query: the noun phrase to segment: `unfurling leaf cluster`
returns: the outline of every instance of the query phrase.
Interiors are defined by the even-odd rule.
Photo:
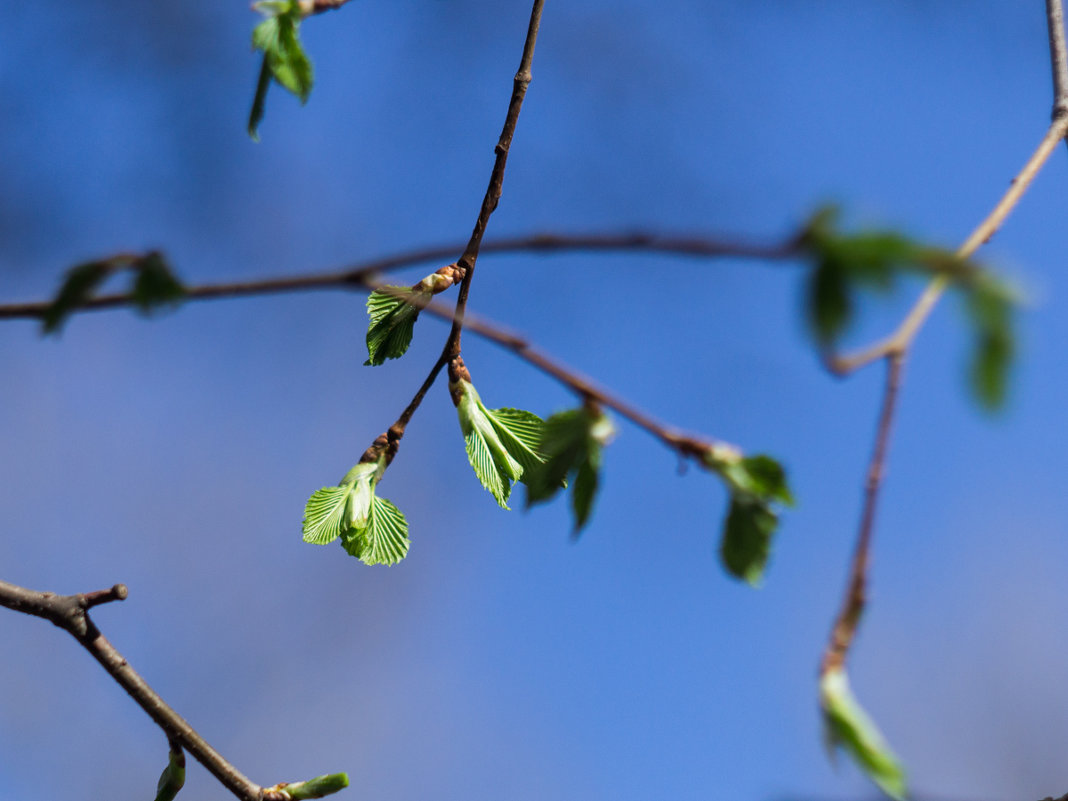
[[[825,738],[829,747],[833,749],[839,747],[847,751],[867,776],[888,795],[898,801],[904,801],[907,795],[906,777],[903,767],[872,719],[856,700],[853,694],[844,667],[832,667],[822,674],[820,682],[820,700],[824,723]]]
[[[527,481],[544,459],[538,451],[543,435],[544,421],[532,412],[511,408],[487,409],[474,386],[464,378],[455,377],[450,383],[450,391],[456,405],[468,459],[482,486],[490,492],[501,507],[508,510],[507,504],[514,481]]]
[[[174,275],[162,254],[157,251],[151,251],[143,255],[122,255],[81,264],[69,269],[61,286],[42,318],[43,334],[58,333],[72,313],[89,301],[110,276],[121,271],[132,271],[134,276],[130,290],[134,304],[142,314],[149,315],[161,308],[179,304],[186,294],[184,286]]]
[[[258,127],[264,115],[266,95],[272,79],[298,97],[303,104],[308,100],[313,84],[313,68],[299,40],[299,27],[304,15],[298,0],[262,0],[253,5],[254,9],[262,13],[266,18],[255,27],[252,34],[252,48],[264,53],[248,125],[248,131],[251,139],[258,141]]]
[[[386,469],[386,458],[383,454],[373,461],[361,462],[352,468],[342,479],[338,486],[323,488],[313,493],[306,504],[303,525],[303,540],[316,544],[327,544],[340,538],[343,548],[351,555],[368,565],[380,564],[389,565],[396,564],[405,557],[409,549],[408,526],[404,515],[389,500],[376,496],[376,487]]]
[[[370,322],[366,336],[368,358],[364,364],[374,366],[381,365],[388,359],[397,359],[404,355],[412,341],[415,323],[421,310],[432,296],[452,286],[462,274],[457,265],[451,264],[427,276],[413,287],[387,286],[371,291],[366,304]]]
[[[766,455],[745,456],[730,446],[718,445],[709,448],[704,454],[703,465],[720,475],[730,492],[730,504],[724,523],[720,549],[721,562],[730,574],[754,586],[759,586],[770,556],[773,536],[778,524],[776,505],[793,505],[794,501],[787,483],[785,471],[779,462]]]

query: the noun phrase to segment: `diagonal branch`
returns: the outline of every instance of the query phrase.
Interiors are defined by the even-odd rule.
[[[532,79],[531,66],[545,0],[534,0],[520,64],[513,81],[513,89],[504,125],[495,150],[496,157],[489,181],[472,234],[458,264],[464,271],[456,305],[456,316],[445,349],[449,359],[459,356],[462,327],[462,319],[482,241],[489,219],[497,207],[502,195],[504,175],[511,144],[527,89]],[[434,368],[440,372],[440,365]]]
[[[88,609],[104,603],[124,600],[128,593],[125,585],[118,584],[109,589],[67,596],[35,591],[0,581],[0,606],[48,620],[69,633],[89,652],[164,732],[174,753],[183,749],[192,755],[232,793],[243,801],[287,801],[290,797],[281,784],[271,788],[263,788],[248,779],[211,746],[172,708],[154,691],[102,634],[89,617]],[[340,786],[343,774],[333,777]]]

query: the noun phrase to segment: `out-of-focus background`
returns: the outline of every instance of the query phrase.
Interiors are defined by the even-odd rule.
[[[821,372],[804,332],[801,272],[790,266],[617,254],[483,257],[469,308],[505,323],[666,421],[784,459],[801,505],[785,517],[764,588],[756,592],[726,577],[715,556],[725,498],[719,484],[625,423],[608,452],[594,522],[574,544],[566,500],[530,513],[501,511],[470,472],[444,381],[431,391],[380,489],[410,520],[412,552],[397,568],[366,568],[339,549],[301,543],[302,505],[313,490],[336,481],[409,400],[441,346],[446,326],[424,318],[403,361],[365,368],[363,296],[340,292],[193,304],[149,322],[126,310],[77,316],[55,340],[27,321],[0,324],[0,577],[34,588],[76,593],[125,581],[131,597],[94,615],[106,634],[155,687],[239,768],[264,785],[347,769],[352,799],[383,801],[580,801],[851,799],[874,793],[852,765],[825,758],[816,705],[816,665],[845,580],[882,376],[878,367],[842,383]],[[162,247],[187,283],[324,270],[419,246],[466,240],[483,194],[528,19],[529,4],[474,0],[360,0],[302,26],[318,79],[307,107],[274,87],[257,146],[243,130],[258,68],[248,37],[257,18],[244,3],[36,0],[0,8],[0,301],[47,299],[70,264],[122,250]],[[841,202],[851,225],[892,225],[952,248],[986,214],[1043,134],[1052,105],[1043,3],[895,0],[880,3],[572,0],[548,3],[501,205],[488,234],[640,230],[777,239],[824,202]],[[1011,403],[995,418],[977,411],[964,386],[969,330],[954,300],[939,308],[910,362],[875,548],[873,600],[852,660],[853,685],[905,761],[920,798],[1020,801],[1068,791],[1068,595],[1065,591],[1068,453],[1064,343],[1068,340],[1068,150],[1061,150],[982,257],[1028,289]],[[0,613],[0,799],[148,799],[167,756],[161,733],[79,647],[43,621]],[[491,345],[465,337],[465,357],[486,403],[550,413],[573,402],[561,388]],[[854,343],[888,331],[919,287],[865,305]],[[208,801],[230,797],[197,765],[182,796]],[[401,274],[414,282],[439,264]]]

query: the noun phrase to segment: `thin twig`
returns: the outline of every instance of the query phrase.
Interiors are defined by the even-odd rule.
[[[481,244],[489,219],[497,207],[502,195],[504,174],[512,141],[525,95],[532,78],[531,67],[544,4],[544,0],[534,0],[520,64],[513,81],[513,90],[501,135],[495,149],[495,162],[473,231],[461,257],[457,263],[465,271],[458,294],[455,317],[445,349],[450,359],[459,355],[461,347],[462,320]]]
[[[581,234],[538,234],[499,239],[482,244],[480,253],[564,252],[573,251],[601,252],[632,251],[707,258],[729,257],[768,261],[785,261],[799,255],[795,237],[776,243],[765,244],[736,240],[701,237],[677,237],[643,232],[627,233],[607,233]],[[193,301],[247,297],[317,290],[362,289],[370,287],[366,279],[384,273],[421,264],[438,262],[454,257],[463,245],[454,243],[410,251],[367,261],[339,271],[200,285],[186,288],[183,300]],[[52,305],[50,301],[0,304],[0,319],[41,319]],[[130,293],[110,293],[89,299],[70,313],[112,309],[133,305],[134,299]]]
[[[879,359],[906,352],[934,308],[952,282],[951,276],[940,274],[932,279],[895,332],[885,339],[846,356],[831,356],[826,360],[829,368],[838,375],[847,375]],[[1039,145],[1021,170],[1012,180],[1009,188],[991,211],[956,251],[956,256],[963,260],[970,258],[979,247],[989,241],[1017,205],[1059,142],[1068,132],[1068,116],[1060,116],[1053,121]]]
[[[268,801],[272,798],[285,798],[280,794],[268,792],[247,778],[211,746],[172,708],[152,689],[100,632],[88,615],[88,608],[107,602],[124,600],[127,596],[126,585],[118,584],[109,589],[74,595],[59,595],[47,592],[37,592],[0,580],[0,606],[49,620],[72,635],[104,668],[165,733],[172,751],[183,749],[192,755],[232,793],[243,801]]]
[[[1055,119],[1068,113],[1068,45],[1065,40],[1064,17],[1062,0],[1046,0],[1047,22],[1054,93],[1053,118]]]
[[[843,665],[866,603],[869,561],[876,509],[880,489],[885,475],[889,441],[901,383],[905,357],[903,353],[894,353],[886,359],[887,373],[873,451],[868,468],[862,513],[847,589],[841,610],[834,624],[820,671],[824,672]]]

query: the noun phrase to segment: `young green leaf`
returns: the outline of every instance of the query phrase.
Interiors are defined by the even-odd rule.
[[[179,748],[170,751],[167,765],[162,772],[158,781],[155,801],[173,801],[177,794],[184,786],[185,776],[185,757],[183,751]]]
[[[770,556],[772,541],[778,522],[778,516],[773,504],[793,505],[794,500],[788,486],[785,471],[777,460],[762,454],[746,457],[730,446],[719,445],[711,448],[704,455],[703,464],[720,475],[731,494],[730,505],[725,519],[720,548],[721,560],[729,573],[755,587],[759,587]]]
[[[77,265],[69,270],[60,289],[42,318],[43,333],[47,334],[59,332],[71,313],[86,302],[109,275],[117,269],[118,265],[112,260],[100,260]]]
[[[483,487],[491,493],[501,507],[506,509],[513,482],[522,479],[526,470],[540,463],[541,457],[537,450],[544,422],[534,414],[522,410],[507,408],[490,410],[485,407],[473,385],[464,379],[450,385],[457,402],[458,415],[469,461]]]
[[[542,440],[538,448],[542,459],[534,468],[524,475],[524,482],[527,486],[527,506],[549,500],[572,479],[572,506],[575,522],[574,532],[576,536],[588,522],[598,486],[602,447],[612,438],[615,429],[608,417],[586,406],[558,413],[545,420]]]
[[[173,274],[168,264],[160,253],[153,251],[135,263],[136,275],[132,290],[133,302],[142,313],[147,315],[162,307],[177,305],[185,296],[185,288]]]
[[[371,321],[366,336],[366,341],[369,357],[364,365],[382,365],[385,360],[400,358],[407,350],[413,337],[414,325],[421,309],[418,303],[431,297],[431,292],[416,292],[408,288],[391,286],[388,291],[376,290],[369,294],[366,306]]]
[[[746,493],[737,493],[732,496],[721,542],[720,553],[722,562],[730,574],[745,581],[754,587],[759,587],[770,554],[772,538],[778,522],[777,514],[764,502]]]
[[[327,544],[339,538],[344,549],[368,565],[381,564],[392,565],[402,560],[409,550],[408,527],[403,514],[391,502],[375,495],[376,487],[385,470],[385,456],[376,461],[360,462],[345,475],[338,486],[323,488],[314,493],[306,504],[302,536],[307,543]]]
[[[971,384],[976,398],[981,405],[992,410],[1002,406],[1006,394],[1007,376],[1015,351],[1012,321],[1016,295],[1009,287],[984,273],[967,287],[967,309],[974,328],[975,342],[970,370]]]
[[[843,748],[851,755],[859,767],[889,796],[900,801],[904,801],[907,795],[906,777],[902,766],[874,722],[853,696],[844,668],[832,668],[823,674],[820,681],[820,701],[824,719],[825,735],[829,745]]]
[[[306,505],[302,529],[304,541],[315,544],[327,544],[339,538],[350,527],[346,512],[352,485],[347,485],[322,488],[313,493]]]
[[[312,66],[300,42],[298,32],[302,17],[300,3],[295,0],[267,0],[254,4],[254,8],[268,17],[257,25],[252,34],[252,47],[264,54],[249,121],[249,135],[254,140],[258,140],[258,126],[263,117],[266,93],[269,87],[271,78],[299,98],[303,104],[308,100],[313,84],[313,71]]]
[[[320,798],[333,794],[349,786],[348,774],[340,773],[322,776],[304,782],[286,783],[267,789],[273,791],[282,792],[292,801],[303,801]]]
[[[342,545],[346,551],[368,565],[382,564],[391,565],[398,563],[407,555],[410,544],[406,519],[396,506],[386,499],[371,495],[370,506],[364,525],[351,527],[342,534]]]

